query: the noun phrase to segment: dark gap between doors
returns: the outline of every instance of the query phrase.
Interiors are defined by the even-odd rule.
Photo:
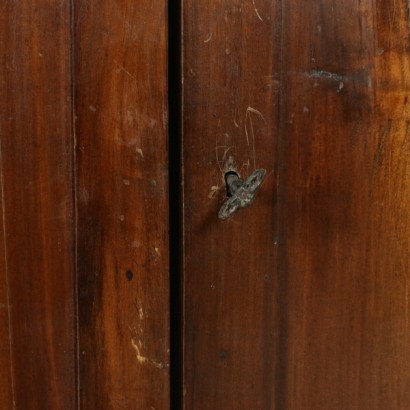
[[[181,123],[182,119],[181,76],[182,72],[181,63],[181,0],[168,3],[168,92],[169,134],[168,141],[169,163],[169,213],[170,267],[170,409],[175,410],[183,409],[183,353],[182,316],[183,312],[182,305],[182,216],[182,192],[181,188],[182,174],[181,170],[182,162],[182,130]]]

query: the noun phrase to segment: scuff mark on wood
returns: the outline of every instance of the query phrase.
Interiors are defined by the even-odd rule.
[[[152,359],[142,355],[140,352],[140,348],[136,342],[132,338],[131,340],[131,344],[134,349],[136,352],[136,356],[139,363],[144,364],[149,364],[159,369],[165,369],[169,367],[169,363],[167,363],[155,360]]]
[[[310,78],[324,78],[332,80],[340,83],[351,80],[346,76],[336,73],[333,73],[328,71],[322,70],[312,70],[306,73]]]
[[[212,186],[210,191],[208,195],[209,200],[210,199],[214,199],[216,196],[216,195],[220,188],[219,186]]]
[[[137,154],[139,154],[139,155],[143,160],[144,156],[143,152],[141,148],[137,147],[136,150]]]

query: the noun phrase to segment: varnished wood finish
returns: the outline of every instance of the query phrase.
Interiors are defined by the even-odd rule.
[[[184,1],[184,207],[184,287],[185,337],[184,388],[186,409],[404,409],[410,406],[410,378],[409,297],[410,247],[409,96],[410,90],[409,13],[407,1],[321,1],[317,2],[283,1]],[[221,186],[221,174],[218,164],[225,152],[234,153],[240,165],[247,161],[246,108],[252,106],[252,123],[255,136],[256,166],[276,170],[266,181],[254,205],[227,222],[217,221],[217,209],[224,197],[222,189],[210,196],[211,186]]]
[[[79,318],[80,403],[83,409],[165,409],[169,407],[169,323],[168,242],[167,83],[167,13],[165,0],[122,1],[102,0],[82,1],[75,2],[75,76],[77,160]]]
[[[277,241],[275,224],[276,159],[279,106],[279,25],[280,9],[277,2],[261,1],[255,7],[251,1],[221,1],[183,0],[183,73],[184,77],[183,100],[184,216],[184,340],[185,346],[184,381],[185,409],[252,409],[273,408],[275,397],[273,386],[275,374],[276,338],[278,320],[276,310],[277,274],[275,269]],[[251,208],[240,211],[230,220],[223,222],[218,219],[218,210],[225,198],[223,163],[229,156],[234,156],[241,176],[246,177],[256,168],[265,168],[268,173],[262,189]]]
[[[303,7],[296,1],[286,1],[283,13],[283,63],[282,136],[284,169],[279,179],[283,191],[279,199],[283,206],[283,257],[280,261],[284,284],[281,363],[281,395],[277,406],[288,409],[410,409],[410,338],[408,293],[410,276],[410,146],[409,131],[410,109],[408,100],[410,96],[409,13],[407,1],[343,1],[336,3],[325,1]]]
[[[74,409],[76,401],[75,370],[74,277],[73,173],[72,162],[73,156],[70,43],[71,23],[69,2],[60,0],[21,1],[1,1],[0,10],[0,80],[0,122],[2,202],[1,250],[0,331],[1,364],[0,369],[1,409]]]
[[[302,2],[295,0],[183,0],[183,265],[184,409],[399,410],[410,408],[410,298],[410,50],[409,7],[407,0],[326,0]],[[167,97],[167,1],[74,0],[74,26],[68,0],[3,1],[0,6],[0,214],[0,407],[6,409],[169,409],[169,287]],[[261,166],[269,173],[254,204],[223,223],[216,216],[225,196],[222,164],[230,155],[236,159],[242,178]]]
[[[0,238],[0,267],[1,271],[0,294],[0,379],[0,402],[7,408],[13,408],[13,403],[12,369],[11,353],[10,324],[9,319],[10,309],[8,295],[8,287],[6,249],[4,230],[4,217],[3,200],[0,206],[1,215],[0,224],[0,232],[4,234]],[[1,189],[3,189],[3,183],[0,179]]]

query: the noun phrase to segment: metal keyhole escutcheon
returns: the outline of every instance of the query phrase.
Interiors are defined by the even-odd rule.
[[[225,177],[227,192],[229,197],[220,208],[218,216],[221,220],[226,220],[239,209],[249,207],[253,202],[257,193],[259,190],[266,175],[266,170],[262,169],[256,169],[246,180],[242,180],[236,172],[228,172]]]

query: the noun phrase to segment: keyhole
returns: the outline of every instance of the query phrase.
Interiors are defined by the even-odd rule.
[[[231,176],[236,176],[234,177],[240,178],[239,174],[236,172],[231,170],[231,171],[226,172],[224,176],[226,189],[226,193],[227,197],[232,197],[233,194],[232,193],[230,190],[228,182],[228,178]]]

